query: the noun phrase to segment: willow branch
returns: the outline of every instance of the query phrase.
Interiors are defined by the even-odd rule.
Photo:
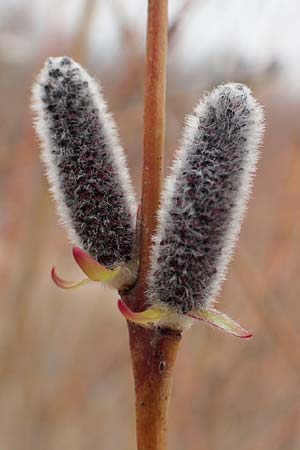
[[[145,309],[146,301],[146,278],[150,264],[152,238],[157,222],[156,218],[160,197],[162,181],[162,170],[165,135],[166,62],[167,54],[168,10],[168,0],[149,0],[148,5],[147,49],[145,70],[144,147],[141,212],[141,236],[140,269],[137,283],[124,299],[135,310]],[[152,328],[144,328],[133,323],[128,323],[131,353],[135,385],[137,445],[138,450],[167,450],[167,416],[172,384],[172,375],[181,334],[168,329]]]
[[[148,7],[147,50],[145,70],[144,124],[144,149],[143,168],[142,191],[141,214],[141,240],[140,271],[139,276],[140,280],[144,279],[149,267],[151,240],[156,227],[156,215],[159,203],[162,181],[162,171],[165,136],[165,114],[166,80],[167,39],[168,27],[168,0],[149,0]]]

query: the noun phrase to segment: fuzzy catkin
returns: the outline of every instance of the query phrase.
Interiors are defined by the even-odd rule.
[[[258,156],[258,149],[264,127],[262,109],[245,85],[230,83],[216,88],[199,103],[192,116],[188,117],[179,149],[169,177],[164,188],[159,216],[157,232],[154,238],[151,268],[148,281],[149,303],[154,306],[169,307],[180,313],[188,313],[198,308],[211,306],[219,291],[239,232],[249,194]]]
[[[136,204],[123,151],[119,144],[114,122],[106,110],[106,105],[100,90],[94,81],[81,66],[68,57],[60,57],[48,59],[33,89],[33,108],[36,114],[36,129],[42,143],[42,158],[45,164],[52,192],[55,198],[61,218],[67,229],[73,242],[78,244],[105,266],[112,268],[123,262],[127,262],[133,257],[135,237],[135,218]]]

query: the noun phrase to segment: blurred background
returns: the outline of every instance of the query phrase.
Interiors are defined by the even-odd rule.
[[[71,292],[62,292],[52,284],[49,274],[51,266],[56,265],[63,277],[76,280],[80,274],[71,256],[71,248],[64,231],[59,225],[42,171],[30,110],[30,92],[33,81],[48,56],[70,55],[84,65],[92,75],[101,80],[106,98],[118,124],[136,189],[140,192],[143,115],[143,76],[147,1],[143,0],[0,0],[0,395],[0,450],[73,450],[116,449],[131,450],[135,448],[134,397],[126,323],[117,311],[115,293],[95,285]],[[253,339],[245,342],[221,334],[200,324],[185,334],[178,359],[170,417],[170,450],[300,450],[300,444],[300,280],[299,276],[300,262],[300,132],[299,128],[300,98],[300,3],[296,0],[226,0],[170,0],[166,157],[166,174],[182,128],[185,114],[190,113],[203,92],[224,81],[239,81],[249,84],[266,111],[267,132],[247,216],[235,256],[220,299],[220,308],[255,333]]]

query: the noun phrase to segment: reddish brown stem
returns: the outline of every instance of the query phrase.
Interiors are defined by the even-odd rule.
[[[180,333],[176,333],[163,329],[146,329],[131,323],[129,326],[130,344],[135,382],[136,408],[136,420],[137,446],[138,450],[166,450],[167,446],[167,423],[168,407],[171,394],[172,382],[172,374],[181,337]]]
[[[140,279],[143,280],[149,268],[149,261],[152,236],[156,227],[156,215],[159,204],[162,180],[162,171],[165,136],[165,113],[166,79],[167,40],[168,28],[168,0],[149,0],[148,7],[147,48],[145,70],[144,124],[144,149],[143,168],[142,191],[141,214],[141,241],[140,264]]]
[[[140,269],[137,283],[124,299],[134,310],[143,310],[146,305],[146,277],[149,270],[152,237],[157,223],[156,216],[160,198],[162,179],[162,167],[165,133],[166,60],[167,52],[168,10],[168,0],[149,0],[148,5],[147,49],[145,73],[144,141],[144,154],[142,188],[141,217],[141,236]],[[144,328],[133,323],[128,323],[130,345],[135,385],[136,403],[137,445],[138,450],[166,450],[167,442],[167,415],[172,383],[172,373],[181,336],[180,332],[173,332],[172,330],[156,328]]]

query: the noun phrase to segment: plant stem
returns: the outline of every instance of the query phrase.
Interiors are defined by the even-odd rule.
[[[144,154],[142,188],[141,215],[141,236],[140,269],[136,285],[123,299],[136,311],[145,309],[146,304],[146,276],[149,270],[152,238],[157,223],[156,216],[160,198],[162,179],[162,168],[165,134],[166,61],[167,54],[168,0],[149,0],[148,7],[147,50],[145,72],[144,140]],[[172,383],[172,375],[179,343],[181,339],[181,333],[167,329],[155,328],[144,328],[133,323],[128,323],[131,354],[135,384],[136,407],[137,445],[138,450],[167,450],[167,415]]]
[[[180,332],[176,333],[165,329],[146,329],[132,323],[129,324],[130,344],[131,353],[135,383],[136,407],[136,418],[137,450],[166,450],[167,446],[167,421],[168,407],[171,394],[173,369],[181,336]]]
[[[140,279],[143,279],[148,271],[152,236],[156,227],[156,215],[160,199],[162,180],[162,172],[165,137],[165,114],[166,80],[167,41],[168,27],[168,0],[148,0],[147,51],[145,69],[144,123],[144,148],[142,190],[141,213],[141,240],[140,263]]]

